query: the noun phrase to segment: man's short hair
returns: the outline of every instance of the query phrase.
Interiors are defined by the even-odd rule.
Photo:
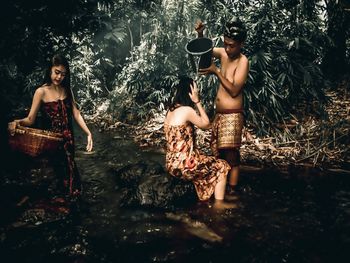
[[[245,41],[247,34],[245,27],[242,22],[238,17],[233,17],[230,21],[226,23],[224,32],[224,36],[236,41],[243,42]]]

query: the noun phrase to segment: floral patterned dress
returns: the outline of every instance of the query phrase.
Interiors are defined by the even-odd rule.
[[[73,112],[71,99],[67,98],[66,99],[49,102],[42,102],[41,112],[43,116],[43,128],[55,132],[62,133],[64,138],[62,149],[59,149],[51,158],[54,162],[54,167],[58,176],[60,176],[62,181],[63,192],[71,196],[76,196],[80,194],[81,190],[81,182],[79,173],[74,160],[74,144],[73,127],[72,118]]]
[[[194,131],[193,125],[188,123],[183,125],[172,125],[164,124],[165,135],[167,142],[166,163],[166,167],[169,173],[173,176],[184,180],[188,180],[193,182],[199,199],[203,201],[209,199],[214,192],[215,187],[217,183],[224,179],[230,169],[229,163],[221,159],[218,159],[212,156],[206,156],[202,154],[196,149]]]

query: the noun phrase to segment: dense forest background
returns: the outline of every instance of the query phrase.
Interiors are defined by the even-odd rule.
[[[215,45],[221,45],[221,36],[225,22],[235,16],[239,16],[248,29],[248,37],[243,51],[250,60],[250,74],[245,90],[245,106],[247,123],[262,135],[271,133],[277,127],[276,123],[286,123],[300,115],[315,114],[322,118],[327,118],[323,107],[328,100],[326,91],[331,89],[335,91],[349,92],[350,52],[350,0],[242,0],[238,1],[176,0],[73,0],[50,1],[44,0],[4,0],[0,13],[0,81],[2,126],[15,117],[23,117],[30,106],[32,96],[35,90],[41,83],[44,69],[49,58],[57,52],[67,55],[71,64],[73,91],[85,114],[108,114],[117,120],[132,123],[145,121],[154,114],[165,109],[178,76],[185,74],[195,76],[184,48],[186,43],[196,36],[194,29],[195,22],[201,18],[207,25],[206,35],[214,39]],[[198,78],[203,100],[209,112],[213,113],[213,104],[217,81],[214,76]]]

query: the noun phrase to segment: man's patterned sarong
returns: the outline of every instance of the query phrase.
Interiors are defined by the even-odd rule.
[[[223,112],[217,112],[214,119],[212,126],[212,131],[211,146],[214,156],[219,156],[219,149],[227,149],[240,148],[241,144],[243,124],[244,120],[243,111],[242,109],[237,109],[233,110],[227,110]]]

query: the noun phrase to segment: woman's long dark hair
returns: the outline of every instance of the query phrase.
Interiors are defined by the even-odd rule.
[[[189,95],[190,92],[191,94],[191,89],[190,85],[192,84],[193,86],[193,79],[190,78],[186,76],[182,76],[179,78],[179,82],[176,88],[175,94],[169,107],[169,110],[172,111],[178,107],[177,105],[186,106],[193,106],[194,104],[191,99]]]
[[[65,67],[66,71],[66,74],[61,84],[64,88],[66,92],[68,98],[74,103],[74,99],[73,94],[71,89],[70,76],[70,69],[69,64],[66,58],[63,56],[59,54],[55,54],[51,59],[45,73],[43,84],[44,85],[52,85],[51,74],[52,67],[61,65]]]

